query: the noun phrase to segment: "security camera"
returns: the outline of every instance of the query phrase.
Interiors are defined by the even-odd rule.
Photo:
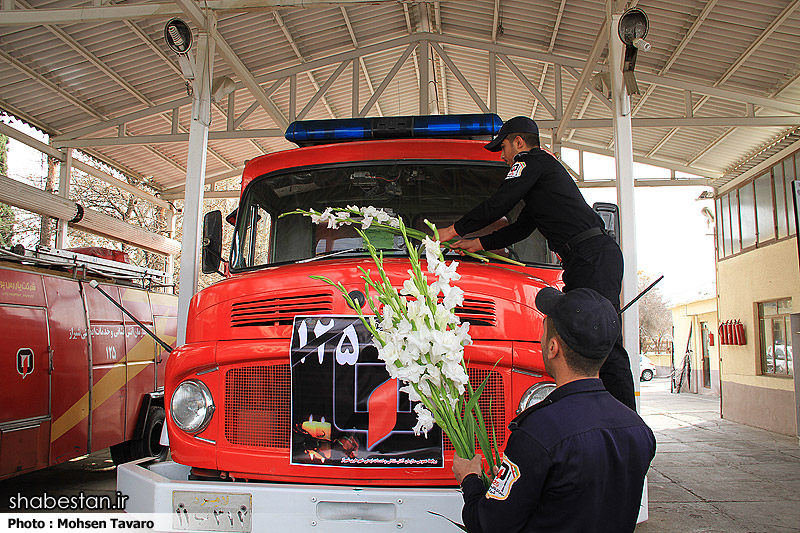
[[[632,43],[634,47],[643,51],[646,52],[650,51],[651,48],[651,44],[643,39],[638,37],[634,39],[633,39]]]
[[[621,41],[626,45],[623,63],[623,77],[628,94],[639,94],[638,86],[634,74],[635,65],[638,51],[640,49],[645,52],[649,51],[651,47],[650,43],[644,41],[649,29],[649,21],[645,11],[635,7],[625,11],[619,21],[618,30],[618,34]]]

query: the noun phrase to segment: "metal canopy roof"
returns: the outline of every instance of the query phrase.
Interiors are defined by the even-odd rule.
[[[597,0],[487,0],[410,2],[395,0],[224,0],[156,2],[90,0],[2,0],[0,14],[0,108],[45,130],[56,148],[76,147],[139,179],[146,179],[167,198],[183,197],[191,100],[176,57],[168,48],[163,37],[164,25],[173,16],[181,17],[197,32],[207,30],[215,42],[214,77],[229,76],[237,89],[214,106],[208,146],[207,182],[239,175],[246,159],[293,146],[281,137],[287,123],[297,118],[330,118],[495,111],[504,119],[527,113],[539,122],[544,142],[613,156],[612,111],[602,82],[608,43],[604,2]],[[635,71],[641,94],[632,96],[634,160],[703,176],[706,181],[672,179],[675,183],[708,183],[718,187],[800,137],[800,0],[644,0],[636,4],[649,15],[651,52],[639,52]]]

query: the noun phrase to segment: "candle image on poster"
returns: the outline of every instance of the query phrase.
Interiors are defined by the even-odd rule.
[[[407,394],[399,391],[401,384],[390,378],[372,343],[372,336],[357,316],[299,316],[294,319],[290,352],[292,416],[291,464],[333,466],[420,468],[425,467],[443,468],[443,439],[441,430],[436,424],[427,436],[413,434],[417,418]]]

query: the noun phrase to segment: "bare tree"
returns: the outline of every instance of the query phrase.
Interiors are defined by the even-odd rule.
[[[640,347],[643,352],[661,352],[665,350],[664,342],[672,329],[672,316],[664,301],[660,291],[657,286],[648,291],[638,302],[639,310],[639,325]],[[638,274],[638,290],[640,291],[647,287],[653,281],[653,277],[642,272]]]
[[[11,206],[6,204],[0,203],[0,246],[9,247],[12,245],[11,241],[14,233],[14,229],[16,218]],[[8,172],[7,161],[7,151],[8,137],[0,133],[0,175],[6,176]]]
[[[169,235],[166,210],[90,175],[72,168],[69,198],[87,209],[91,209],[162,235]],[[29,248],[39,245],[52,246],[55,226],[55,220],[0,203],[0,245],[9,247],[15,244],[22,244]],[[68,233],[70,247],[101,247],[123,251],[129,254],[132,263],[154,269],[166,269],[166,258],[158,254],[70,227]],[[123,174],[79,152],[75,152],[75,157],[151,194],[158,194],[148,183]],[[51,193],[56,193],[58,180],[57,161],[49,159],[47,176],[30,176],[23,178],[25,182]],[[239,199],[210,199],[204,201],[203,214],[219,208],[225,217],[236,207]],[[175,233],[171,236],[179,242],[182,238],[182,201],[176,201],[174,205],[175,213]],[[239,190],[241,178],[233,178],[215,184],[215,190]],[[220,274],[205,274],[200,277],[199,288],[203,288],[221,279]],[[4,136],[0,136],[0,173],[5,174],[5,149]],[[226,223],[223,227],[223,244],[231,243],[232,226]],[[180,254],[174,260],[174,284],[178,286],[180,271]]]

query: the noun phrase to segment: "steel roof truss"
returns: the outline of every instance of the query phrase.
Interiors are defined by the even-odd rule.
[[[324,99],[324,95],[345,69],[345,68],[352,63],[348,61],[343,61],[336,70],[321,87],[319,87],[316,93],[297,116],[296,120],[302,120],[306,115],[320,99]],[[326,106],[330,111],[330,106]]]
[[[430,44],[439,55],[473,100],[484,113],[490,112],[485,102],[480,97],[449,56],[445,53],[440,44],[434,41],[430,41]]]
[[[340,10],[354,46],[357,50],[359,46],[351,21],[345,7],[340,5]],[[375,91],[373,86],[372,81],[363,56],[359,56],[357,60],[364,76],[370,95],[374,94]],[[358,112],[358,91],[357,86],[358,72],[354,71],[354,87],[353,92],[354,104],[352,107],[352,116],[356,116]],[[378,102],[376,102],[375,108],[378,115],[382,117],[383,113]]]
[[[544,106],[553,118],[559,118],[560,113],[547,99],[540,91],[505,54],[496,54],[499,58],[528,90],[535,98],[539,102]],[[561,100],[561,96],[557,92],[557,98]],[[557,64],[555,68],[560,68]]]
[[[359,117],[365,117],[369,111],[377,101],[402,66],[414,50],[417,44],[416,42],[411,42],[406,48],[399,58],[395,63],[378,88],[358,114]]]

